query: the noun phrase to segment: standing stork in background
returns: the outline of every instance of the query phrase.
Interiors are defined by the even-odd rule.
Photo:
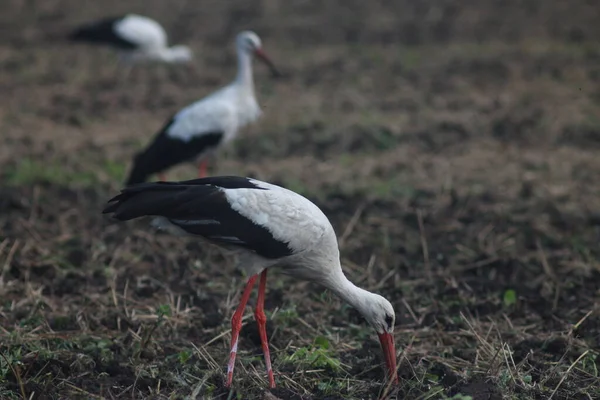
[[[192,60],[192,52],[187,46],[179,45],[168,47],[167,35],[163,27],[156,21],[147,17],[133,14],[117,17],[109,17],[80,27],[69,34],[68,38],[73,41],[112,46],[121,52],[121,61],[128,63],[135,63],[151,61],[169,63],[186,63]]]
[[[103,213],[111,213],[116,220],[124,221],[145,216],[156,216],[153,225],[176,235],[191,236],[205,240],[234,251],[238,254],[238,264],[250,277],[245,287],[238,307],[232,317],[232,332],[230,356],[227,368],[227,386],[231,386],[243,314],[253,286],[260,275],[260,280],[255,315],[259,331],[270,387],[275,387],[266,332],[266,319],[264,308],[267,269],[273,268],[297,278],[313,281],[332,291],[342,299],[357,309],[377,332],[383,350],[388,376],[392,381],[397,382],[396,357],[393,333],[395,322],[395,312],[390,302],[383,297],[360,288],[348,280],[342,271],[336,234],[329,220],[316,205],[301,195],[281,187],[254,179],[231,176],[224,176],[177,182],[144,183],[124,188],[120,194],[110,200]]]
[[[161,172],[175,165],[185,162],[199,162],[199,177],[206,176],[206,158],[233,139],[240,128],[254,121],[260,116],[261,112],[255,96],[252,68],[252,54],[256,56],[268,65],[276,77],[279,73],[262,48],[261,40],[254,32],[244,31],[237,35],[236,42],[238,65],[237,77],[232,83],[179,111],[164,125],[152,142],[145,150],[135,156],[133,166],[126,184],[130,185],[146,181],[150,175]]]

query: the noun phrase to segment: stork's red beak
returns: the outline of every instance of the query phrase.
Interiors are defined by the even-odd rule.
[[[281,74],[270,59],[266,54],[262,48],[260,48],[255,50],[255,55],[269,67],[274,77],[278,77],[282,75]]]
[[[387,370],[389,379],[394,383],[398,383],[397,369],[396,364],[396,355],[394,339],[393,335],[389,333],[379,333],[378,335],[384,355]]]

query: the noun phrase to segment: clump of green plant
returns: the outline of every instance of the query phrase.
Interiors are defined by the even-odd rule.
[[[156,312],[157,318],[155,322],[150,327],[146,327],[142,335],[141,342],[135,346],[134,355],[134,359],[139,361],[142,354],[148,347],[151,341],[152,336],[158,327],[161,326],[165,319],[165,317],[171,317],[171,307],[167,304],[162,304],[157,307]]]
[[[292,322],[296,320],[299,316],[295,306],[293,305],[288,307],[280,309],[275,315],[274,317],[277,322],[287,326]]]
[[[112,341],[108,339],[104,339],[94,340],[90,339],[90,340],[83,343],[82,342],[84,354],[95,354],[99,357],[102,362],[108,362],[113,359],[114,354],[111,349]]]
[[[451,397],[447,397],[448,400],[473,400],[471,395],[470,397],[470,395],[457,394]]]
[[[182,350],[177,354],[178,360],[181,365],[185,365],[192,356],[192,352],[189,350]]]
[[[22,347],[15,347],[11,349],[12,351],[6,353],[2,353],[0,360],[0,380],[5,380],[7,375],[11,372],[15,365],[20,366],[21,364],[21,353]]]
[[[23,365],[21,361],[22,356],[21,353],[22,347],[14,347],[12,350],[5,354],[4,352],[0,352],[0,382],[6,381],[9,374],[12,373],[19,385],[20,393],[22,398],[26,398],[25,390],[21,374],[21,369]],[[18,395],[14,392],[1,389],[0,394],[9,398],[18,398]]]
[[[517,296],[516,291],[512,289],[509,289],[504,292],[503,297],[503,303],[506,308],[508,308],[516,304],[517,300]]]
[[[317,388],[326,395],[332,395],[339,394],[346,386],[346,382],[337,380],[330,380],[326,381],[322,381],[317,384]]]
[[[335,358],[335,355],[330,347],[329,341],[324,336],[318,336],[310,346],[303,347],[298,349],[284,360],[287,362],[294,363],[306,366],[321,368],[325,368],[334,371],[341,371],[341,363],[339,359]]]
[[[120,182],[125,179],[127,169],[127,165],[125,163],[109,160],[104,161],[104,170],[110,178]]]
[[[62,185],[73,184],[87,186],[97,183],[97,178],[92,171],[81,171],[68,169],[55,161],[41,161],[30,158],[23,158],[14,166],[7,168],[5,177],[7,182],[11,185],[22,185],[42,182]]]

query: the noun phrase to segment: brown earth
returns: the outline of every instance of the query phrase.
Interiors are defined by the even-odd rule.
[[[401,399],[600,399],[600,250],[600,10],[595,1],[327,1],[100,1],[50,0],[39,2],[9,0],[0,12],[0,371],[0,398],[153,398],[363,399],[384,396]],[[261,35],[266,50],[286,75],[272,81],[264,67],[256,65],[257,92],[265,115],[212,164],[212,173],[253,176],[286,186],[314,200],[327,213],[339,234],[345,271],[354,282],[388,297],[395,307],[400,386],[385,387],[379,347],[372,331],[355,311],[315,286],[271,273],[267,296],[272,354],[278,388],[268,391],[259,340],[250,312],[242,333],[234,391],[223,388],[224,366],[228,354],[229,318],[245,279],[219,250],[153,232],[145,221],[117,225],[99,214],[104,204],[120,188],[132,157],[174,111],[226,83],[236,73],[232,39],[237,31],[250,28]],[[62,38],[69,29],[90,19],[132,11],[156,18],[167,27],[173,42],[191,44],[197,57],[192,68],[153,66],[119,69],[112,50],[67,44]],[[171,179],[194,177],[191,165],[168,172]]]

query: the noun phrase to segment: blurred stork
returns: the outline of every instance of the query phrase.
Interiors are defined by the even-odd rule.
[[[222,176],[178,182],[144,183],[128,187],[111,200],[103,212],[112,214],[117,220],[124,221],[145,216],[156,216],[153,225],[175,235],[196,237],[233,251],[238,255],[238,264],[249,276],[239,304],[232,318],[232,332],[230,356],[227,368],[227,386],[231,386],[243,314],[254,284],[260,274],[260,280],[255,315],[259,331],[270,387],[275,387],[266,332],[266,319],[264,308],[267,268],[275,268],[294,277],[315,282],[330,290],[359,311],[378,334],[382,348],[389,378],[397,383],[396,358],[393,333],[395,322],[394,309],[388,300],[381,296],[357,287],[347,279],[341,268],[337,238],[331,223],[321,210],[312,202],[300,195],[284,188],[254,179],[231,176]]]
[[[69,34],[68,38],[73,41],[95,44],[108,45],[120,51],[121,61],[128,63],[135,63],[151,61],[169,63],[186,63],[192,60],[192,52],[187,46],[179,45],[168,47],[167,35],[163,27],[156,21],[144,16],[133,14],[128,14],[123,16],[106,18],[80,27]]]
[[[199,162],[199,177],[205,177],[207,167],[206,158],[233,139],[240,128],[256,120],[262,113],[255,97],[252,67],[252,54],[256,56],[268,65],[276,77],[279,73],[262,48],[261,40],[255,32],[245,31],[238,34],[236,40],[238,67],[237,77],[232,83],[204,98],[182,109],[169,119],[146,149],[135,156],[133,166],[126,184],[130,185],[146,181],[150,175],[161,172],[173,166],[184,162],[195,161]]]

